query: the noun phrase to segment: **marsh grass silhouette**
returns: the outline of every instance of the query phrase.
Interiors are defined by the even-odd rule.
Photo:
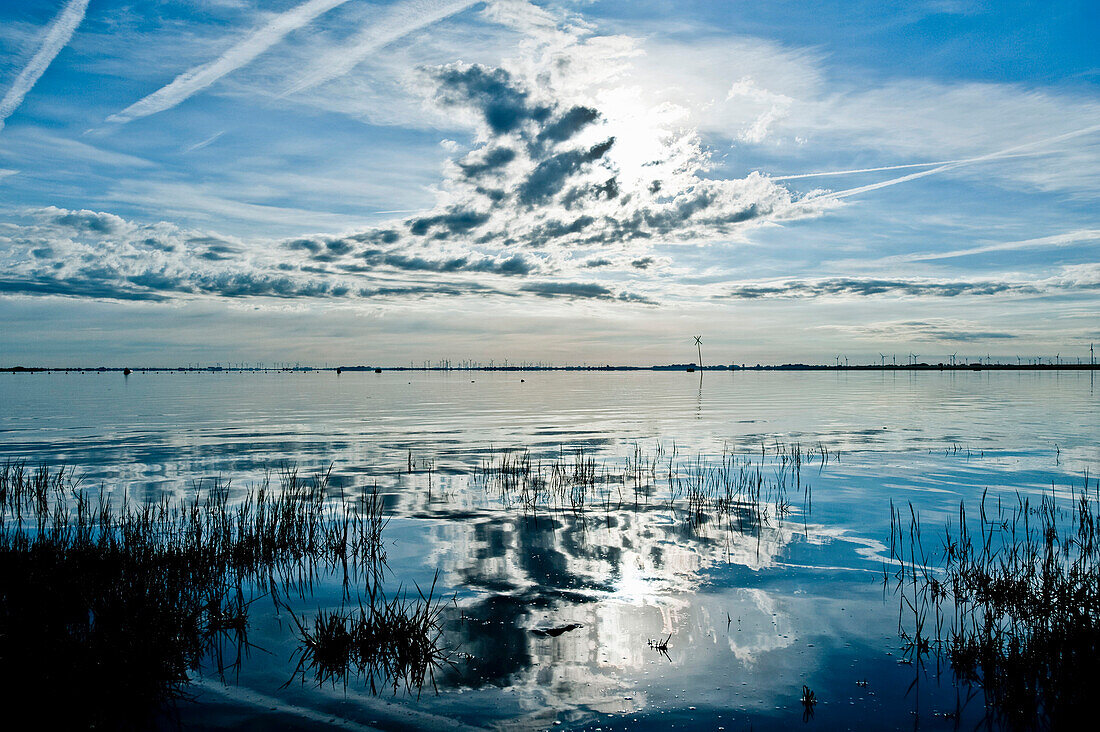
[[[0,465],[0,691],[24,709],[40,709],[58,728],[97,727],[145,728],[167,703],[185,696],[187,683],[201,668],[213,667],[222,676],[236,669],[252,648],[247,637],[249,605],[267,592],[304,592],[315,568],[343,573],[345,592],[353,581],[374,596],[387,563],[381,534],[386,522],[376,490],[350,502],[327,502],[328,471],[303,480],[294,469],[282,471],[279,491],[266,482],[231,505],[228,484],[199,485],[190,499],[133,505],[125,497],[116,509],[106,491],[91,499],[71,470],[43,467],[30,471],[22,463]],[[422,626],[391,625],[389,634],[422,632]],[[411,606],[404,600],[380,616],[392,621],[396,612]]]
[[[823,445],[805,451],[799,443],[776,443],[762,443],[759,454],[724,451],[719,455],[681,458],[675,447],[667,449],[659,443],[653,453],[644,453],[637,444],[621,466],[598,460],[582,448],[560,451],[546,458],[537,458],[527,449],[495,452],[481,462],[474,475],[474,482],[503,503],[520,508],[524,513],[555,512],[579,515],[635,509],[660,502],[690,530],[701,531],[710,524],[743,534],[757,532],[761,527],[781,525],[800,501],[803,514],[808,514],[812,504],[812,487],[803,477],[803,471],[816,461],[820,470],[839,456]]]
[[[415,595],[403,589],[390,598],[380,589],[354,607],[343,605],[336,609],[319,609],[311,622],[290,612],[299,640],[296,668],[284,687],[299,677],[304,684],[309,678],[319,684],[346,684],[352,676],[363,679],[374,695],[388,688],[395,694],[403,688],[405,692],[419,694],[426,683],[435,688],[436,671],[451,664],[451,652],[441,644],[442,627],[441,616],[447,605],[435,594],[438,573],[426,594],[417,585]]]
[[[908,516],[893,508],[890,555],[896,567],[892,576],[884,567],[884,582],[900,596],[899,629],[910,658],[920,667],[928,657],[949,664],[958,680],[984,689],[988,719],[1010,729],[1059,728],[1093,716],[1100,674],[1094,662],[1100,650],[1100,483],[1091,483],[1086,471],[1082,488],[1071,491],[1072,500],[1060,499],[1054,486],[1037,501],[1017,494],[1010,504],[983,494],[977,520],[967,516],[964,504],[960,503],[956,526],[947,525],[938,549],[927,550],[918,513],[910,505]]]

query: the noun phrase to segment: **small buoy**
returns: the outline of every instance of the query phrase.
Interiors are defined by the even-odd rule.
[[[526,381],[523,379],[521,379],[520,382],[523,383]]]
[[[130,368],[124,368],[123,372],[124,376],[129,376],[132,372]]]
[[[338,367],[336,370],[336,374],[338,375],[342,374],[342,368]]]
[[[375,373],[382,373],[382,369],[380,368],[376,368],[375,371]]]

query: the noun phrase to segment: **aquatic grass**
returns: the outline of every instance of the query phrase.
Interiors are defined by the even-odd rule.
[[[304,479],[293,468],[281,471],[278,491],[266,482],[231,504],[229,484],[217,481],[197,486],[190,498],[135,504],[123,496],[116,507],[106,490],[90,495],[70,469],[45,467],[30,470],[22,463],[9,462],[0,467],[0,686],[8,697],[27,705],[54,709],[55,722],[62,727],[115,726],[145,727],[164,703],[186,696],[187,682],[210,661],[221,675],[236,668],[252,647],[247,638],[249,605],[281,584],[285,591],[317,567],[342,571],[346,588],[351,580],[374,591],[385,568],[382,501],[375,490],[347,503],[327,500],[329,471]],[[47,706],[58,689],[64,689],[66,704]]]
[[[345,682],[354,674],[364,679],[372,694],[379,694],[384,688],[419,693],[426,684],[431,684],[434,690],[436,672],[451,663],[452,652],[441,645],[442,627],[441,617],[446,605],[435,594],[438,572],[426,595],[417,584],[415,596],[402,589],[389,599],[381,589],[358,602],[358,611],[343,605],[336,609],[319,609],[311,624],[290,611],[299,640],[296,668],[284,687],[299,677],[303,683],[310,674],[318,684]]]
[[[810,484],[803,479],[803,463],[817,459],[822,468],[837,455],[824,446],[806,451],[798,444],[775,443],[770,447],[762,442],[760,458],[725,450],[718,456],[698,455],[687,460],[680,457],[675,446],[667,450],[658,442],[654,453],[644,453],[637,443],[621,467],[610,460],[598,460],[581,447],[568,451],[563,447],[546,459],[534,457],[529,449],[495,452],[481,462],[474,474],[474,483],[506,505],[518,507],[524,512],[569,512],[580,516],[600,508],[608,519],[613,511],[646,506],[660,495],[670,514],[677,514],[692,531],[702,531],[709,524],[748,534],[773,524],[779,524],[796,510],[795,498],[800,496],[802,512],[809,513],[812,494]]]
[[[1094,660],[1100,649],[1100,486],[1085,473],[1082,486],[1071,491],[1072,499],[1060,498],[1056,486],[1037,499],[1018,494],[1009,502],[983,494],[976,521],[960,502],[956,526],[947,525],[937,552],[926,549],[919,514],[910,506],[907,518],[895,509],[891,535],[891,558],[896,565],[891,584],[902,598],[898,629],[916,661],[933,654],[949,663],[958,679],[983,688],[990,719],[1013,728],[1057,728],[1092,713],[1094,692],[1100,679]]]

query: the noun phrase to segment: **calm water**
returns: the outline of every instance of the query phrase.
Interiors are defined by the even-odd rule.
[[[1096,384],[1089,373],[707,373],[389,373],[0,375],[0,458],[73,465],[87,485],[142,498],[188,493],[198,481],[218,477],[244,487],[287,464],[311,471],[332,465],[332,486],[348,495],[377,484],[394,518],[386,530],[392,585],[430,584],[437,569],[446,596],[456,595],[445,636],[460,661],[420,695],[369,695],[361,685],[291,684],[293,638],[285,618],[257,609],[249,639],[259,646],[228,685],[208,674],[192,686],[198,700],[179,709],[184,723],[234,728],[252,720],[305,727],[329,723],[399,728],[548,727],[762,729],[802,724],[801,689],[807,683],[821,701],[810,724],[822,727],[956,728],[982,719],[982,697],[971,700],[944,675],[900,663],[897,599],[883,592],[883,560],[890,533],[889,504],[911,502],[934,527],[953,516],[961,499],[974,506],[986,488],[993,497],[1067,490],[1100,466]],[[839,452],[839,460],[802,467],[812,500],[799,493],[789,516],[746,534],[686,524],[681,505],[657,492],[649,502],[531,516],[495,496],[471,477],[477,465],[502,451],[526,448],[542,459],[582,448],[612,475],[638,450],[689,471],[692,461],[716,461],[724,451],[751,456],[776,476],[775,443]],[[340,603],[337,585],[323,580],[299,604],[303,613]],[[649,639],[670,638],[666,654],[650,648]],[[531,631],[570,627],[556,636]]]

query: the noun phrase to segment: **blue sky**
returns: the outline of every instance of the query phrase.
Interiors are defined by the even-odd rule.
[[[980,355],[1077,358],[1100,336],[1100,55],[1094,42],[1100,19],[1095,3],[916,2],[896,3],[557,2],[436,0],[211,0],[191,2],[33,1],[0,3],[0,360],[6,364],[268,361],[403,363],[428,359],[652,363],[692,360],[691,334],[703,333],[710,360],[731,363],[856,360],[914,352],[929,360]]]

